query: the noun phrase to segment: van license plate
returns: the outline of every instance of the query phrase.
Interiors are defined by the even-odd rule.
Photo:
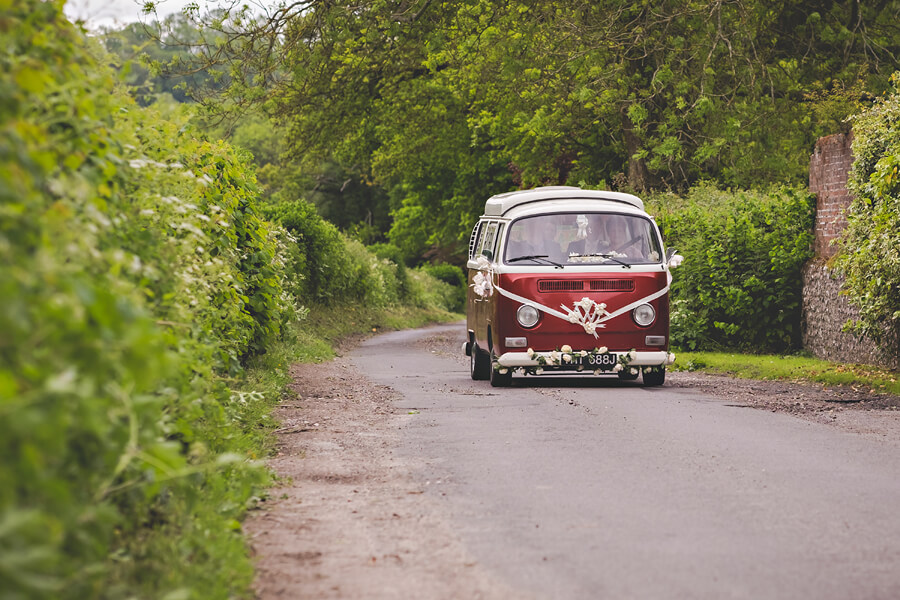
[[[592,354],[585,357],[576,356],[577,361],[576,364],[581,364],[602,370],[612,370],[618,362],[618,356],[613,353],[606,353],[602,354]]]

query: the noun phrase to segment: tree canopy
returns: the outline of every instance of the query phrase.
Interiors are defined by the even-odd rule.
[[[258,102],[286,126],[289,162],[309,175],[332,173],[374,191],[357,197],[378,223],[387,223],[383,210],[390,210],[390,239],[414,257],[431,248],[455,251],[490,193],[542,184],[581,183],[636,190],[682,189],[701,179],[738,187],[805,180],[809,153],[817,136],[845,129],[844,119],[886,88],[900,56],[900,2],[719,0],[709,1],[386,0],[347,2],[300,0],[258,17],[248,11],[219,13],[206,20],[197,11],[192,14],[204,34],[191,56],[228,83],[227,95],[196,89],[196,97],[214,112]],[[338,202],[338,193],[321,201]]]

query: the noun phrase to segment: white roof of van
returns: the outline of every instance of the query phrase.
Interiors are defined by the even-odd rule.
[[[493,196],[485,203],[484,216],[503,216],[513,208],[533,203],[550,200],[572,200],[587,201],[594,200],[623,203],[644,211],[644,205],[642,200],[636,196],[625,193],[596,190],[586,190],[572,186],[549,186],[528,190],[516,191]]]

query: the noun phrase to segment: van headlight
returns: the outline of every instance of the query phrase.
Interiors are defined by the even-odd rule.
[[[530,328],[536,325],[539,319],[539,312],[533,305],[524,304],[518,308],[516,315],[518,323],[523,327]]]
[[[656,315],[654,308],[649,304],[642,304],[635,308],[632,313],[633,319],[639,326],[645,327],[650,325],[654,322]]]

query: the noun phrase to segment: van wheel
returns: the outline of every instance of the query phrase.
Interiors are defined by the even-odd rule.
[[[511,385],[512,377],[512,370],[507,370],[506,374],[501,374],[498,369],[493,368],[493,363],[490,369],[490,382],[492,387],[507,387]]]
[[[470,369],[471,379],[476,380],[489,380],[491,372],[491,364],[488,354],[479,349],[476,343],[472,342],[470,354]]]
[[[653,386],[660,386],[664,384],[666,371],[664,366],[659,370],[649,371],[643,373],[643,385],[648,387]]]

